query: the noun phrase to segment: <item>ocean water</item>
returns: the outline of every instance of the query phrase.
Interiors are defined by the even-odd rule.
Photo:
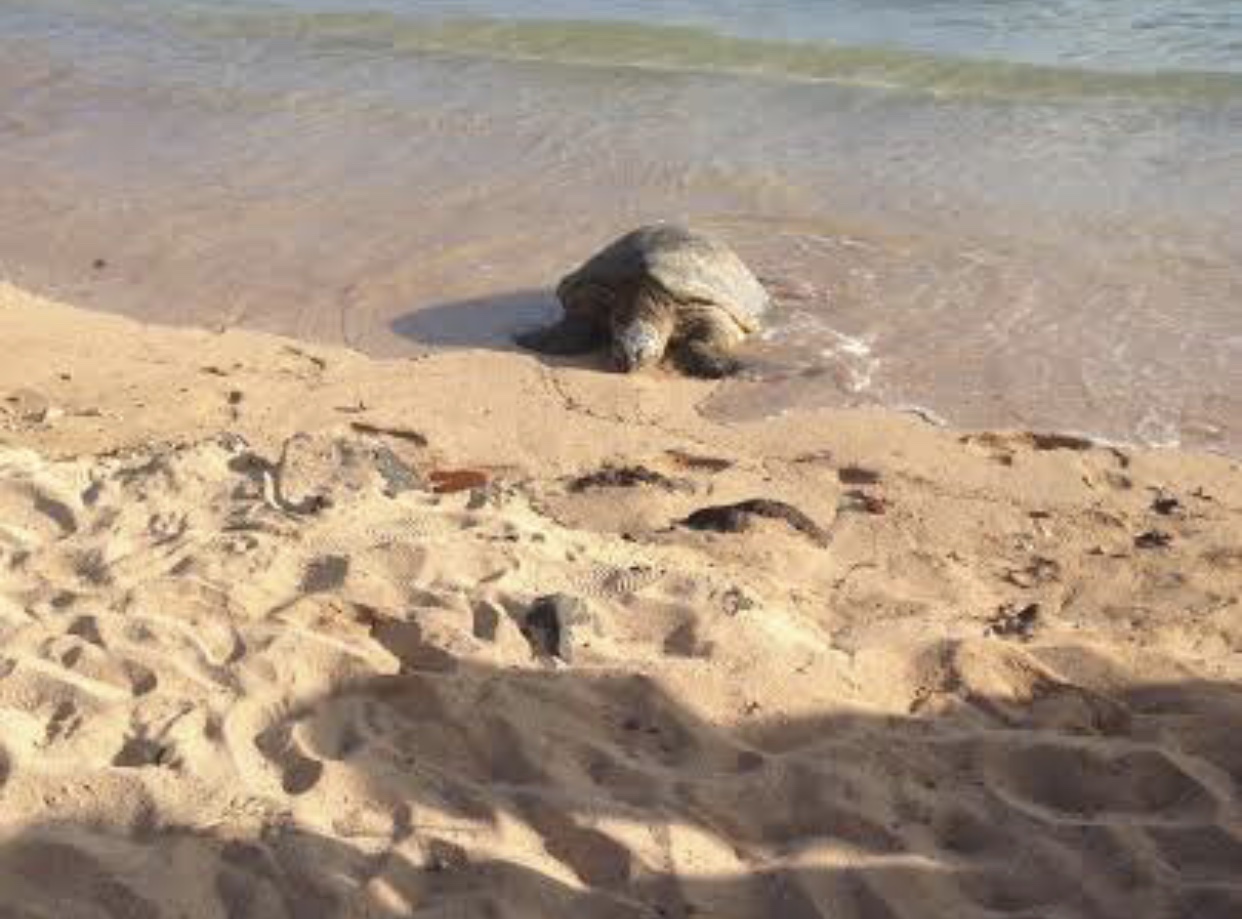
[[[247,326],[342,343],[388,357],[434,348],[506,348],[512,332],[555,316],[555,280],[611,237],[645,220],[684,220],[726,238],[770,285],[779,301],[770,329],[747,350],[747,374],[721,388],[705,408],[723,418],[757,417],[827,405],[878,404],[916,408],[959,425],[1074,430],[1114,440],[1242,452],[1242,3],[1232,0],[229,0],[0,0],[0,277],[77,302],[167,322]]]

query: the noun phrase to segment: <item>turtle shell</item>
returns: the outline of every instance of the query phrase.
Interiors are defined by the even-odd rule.
[[[659,224],[639,228],[614,241],[565,278],[558,289],[562,295],[571,286],[590,284],[618,293],[646,281],[654,281],[677,301],[698,306],[713,306],[722,310],[748,333],[759,329],[770,302],[767,291],[736,254],[723,243],[680,226]]]

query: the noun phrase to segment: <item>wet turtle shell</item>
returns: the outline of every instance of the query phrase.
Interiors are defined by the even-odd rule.
[[[557,295],[568,309],[572,303],[597,304],[597,309],[646,283],[654,282],[679,304],[700,309],[714,307],[722,311],[746,333],[757,331],[770,304],[769,295],[760,282],[732,250],[719,241],[677,225],[658,224],[639,228],[616,240],[562,280]],[[575,288],[586,285],[611,292],[610,298],[574,298],[567,295]]]

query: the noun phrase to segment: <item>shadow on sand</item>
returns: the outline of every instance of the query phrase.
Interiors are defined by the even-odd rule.
[[[880,717],[842,713],[796,719],[757,719],[731,731],[702,721],[648,678],[621,673],[509,670],[463,662],[416,646],[405,647],[405,673],[353,683],[277,716],[254,740],[295,797],[311,793],[324,769],[348,770],[357,793],[394,809],[392,836],[349,843],[277,821],[247,840],[180,826],[112,827],[46,821],[0,843],[0,917],[7,919],[157,919],[174,916],[285,919],[399,915],[509,919],[689,919],[929,919],[935,917],[1222,919],[1242,915],[1242,845],[1229,827],[1242,770],[1242,686],[1203,682],[1129,687],[1094,708],[1072,692],[1023,707],[982,697],[957,697],[958,704],[924,716]],[[562,872],[563,880],[475,849],[469,827],[520,827]],[[606,832],[601,821],[627,825],[666,857],[640,860],[624,833]],[[747,865],[745,872],[712,871],[712,852]],[[176,889],[190,908],[158,901],[155,890]]]
[[[464,350],[481,349],[529,355],[549,367],[580,367],[603,371],[611,370],[605,349],[577,356],[556,356],[539,353],[521,347],[514,340],[514,335],[554,323],[563,315],[554,292],[547,289],[528,289],[478,298],[431,305],[404,314],[391,322],[390,327],[394,333],[425,347],[444,350]]]
[[[405,314],[392,321],[391,328],[394,333],[423,345],[439,348],[481,348],[510,351],[523,350],[512,341],[515,334],[552,323],[560,317],[561,311],[554,292],[543,289],[530,289],[459,301],[431,305]]]

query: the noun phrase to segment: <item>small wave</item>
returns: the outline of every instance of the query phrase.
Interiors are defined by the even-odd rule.
[[[824,331],[830,336],[831,344],[821,350],[821,356],[838,365],[838,375],[843,389],[852,394],[860,394],[870,389],[880,362],[873,354],[872,346],[866,341],[829,328]]]
[[[429,53],[574,66],[637,68],[667,71],[722,73],[878,87],[935,94],[1047,100],[1100,96],[1204,103],[1242,99],[1242,74],[1204,71],[1115,72],[991,60],[958,58],[892,47],[835,45],[821,42],[787,42],[730,36],[700,27],[604,21],[471,18],[432,20],[381,12],[333,13],[200,10],[185,17],[199,31],[222,37],[260,37],[329,44],[338,49],[352,47],[361,52]]]

